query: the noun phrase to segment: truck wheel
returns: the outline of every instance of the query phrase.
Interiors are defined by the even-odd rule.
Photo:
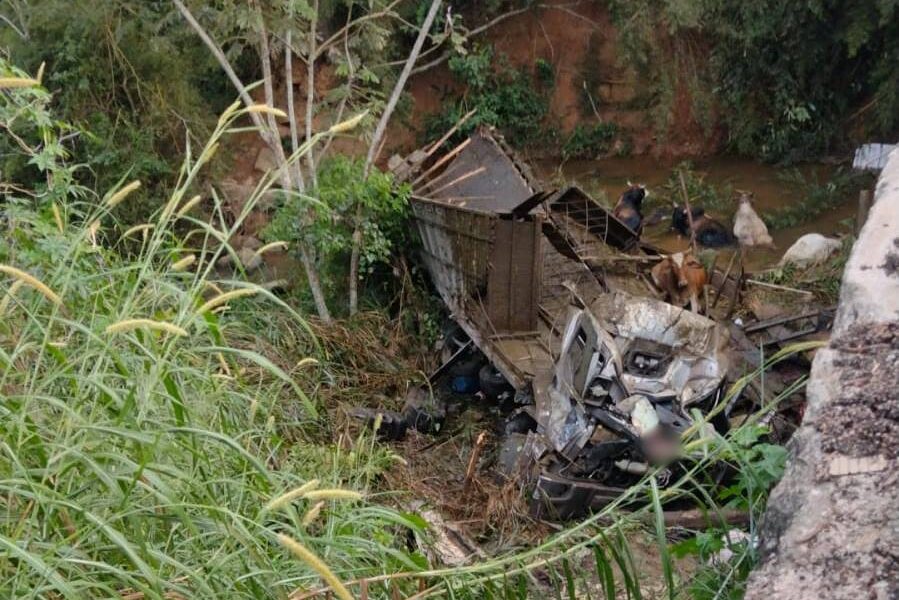
[[[478,375],[479,379],[480,389],[488,399],[495,400],[505,393],[514,393],[514,388],[507,382],[505,378],[492,364],[488,363],[481,368]]]

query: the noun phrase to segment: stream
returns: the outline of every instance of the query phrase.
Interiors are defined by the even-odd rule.
[[[659,191],[671,174],[676,162],[665,163],[646,157],[615,157],[598,160],[542,161],[534,163],[538,176],[545,180],[559,180],[578,185],[609,206],[613,205],[629,181],[646,185],[650,193],[646,203],[649,209],[642,212],[648,217],[660,204]],[[705,175],[705,182],[754,192],[754,208],[760,216],[801,200],[804,192],[796,182],[784,180],[785,176],[797,168],[808,181],[826,182],[837,169],[834,165],[806,164],[795,167],[780,167],[733,156],[719,156],[693,162],[694,171]],[[857,207],[857,196],[849,195],[834,208],[812,218],[797,226],[769,231],[774,239],[777,249],[754,248],[747,252],[745,259],[746,268],[754,271],[774,266],[786,250],[802,235],[813,232],[828,235],[851,233],[851,225],[844,222],[855,218]],[[665,213],[669,218],[644,230],[643,238],[653,244],[672,252],[688,249],[689,241],[670,230],[670,209]],[[728,212],[710,210],[709,214],[730,228],[737,204],[735,195],[732,209]]]

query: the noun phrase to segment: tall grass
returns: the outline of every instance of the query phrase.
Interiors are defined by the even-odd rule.
[[[298,335],[311,336],[303,317],[266,289],[237,279],[216,280],[214,264],[225,253],[234,253],[226,243],[273,181],[266,178],[230,227],[215,194],[210,200],[212,219],[202,219],[183,210],[209,156],[244,112],[235,105],[224,114],[205,148],[186,157],[174,194],[157,209],[129,259],[110,249],[117,229],[116,206],[137,183],[109,192],[105,201],[89,201],[57,189],[52,215],[39,192],[8,197],[3,215],[8,227],[0,241],[0,296],[4,296],[4,314],[0,326],[0,598],[287,598],[294,590],[327,582],[339,592],[341,579],[418,567],[395,540],[398,525],[417,529],[417,523],[370,501],[367,463],[384,454],[359,439],[360,454],[348,462],[338,448],[284,443],[299,430],[321,426],[321,406],[298,385],[290,367],[255,350],[253,332],[227,315],[232,302],[253,303],[259,310],[287,314]],[[10,111],[43,111],[46,99],[34,90],[5,91],[0,99]],[[323,489],[313,497],[297,496],[273,511],[265,505],[315,478]],[[296,420],[286,424],[273,418],[287,407]],[[178,259],[194,255],[191,265]]]

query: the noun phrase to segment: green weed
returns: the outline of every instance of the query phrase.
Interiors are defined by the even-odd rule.
[[[590,126],[577,125],[562,147],[562,159],[579,158],[596,158],[610,151],[619,133],[619,128],[614,122],[603,122]]]
[[[797,168],[782,174],[783,182],[799,190],[800,198],[777,211],[765,215],[765,220],[770,228],[779,229],[792,227],[813,219],[857,197],[859,191],[871,183],[871,176],[840,167],[826,181],[821,182],[816,174],[806,178]]]

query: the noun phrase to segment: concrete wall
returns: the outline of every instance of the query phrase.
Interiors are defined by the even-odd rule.
[[[899,148],[893,152],[877,183],[874,205],[854,247],[843,278],[839,307],[830,344],[816,355],[808,388],[808,407],[802,424],[790,444],[791,455],[785,476],[772,493],[760,532],[760,566],[750,575],[746,600],[814,599],[899,599]]]

